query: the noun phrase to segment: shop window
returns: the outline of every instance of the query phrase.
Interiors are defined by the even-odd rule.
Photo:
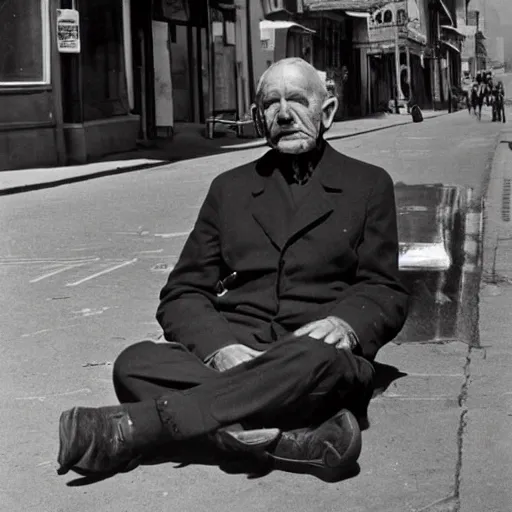
[[[397,12],[397,23],[400,25],[404,25],[406,22],[406,11],[403,9],[399,9]]]
[[[49,17],[48,6],[48,0],[2,0],[0,4],[0,85],[24,85],[49,83],[50,77]]]
[[[129,109],[124,62],[122,19],[123,21],[122,0],[110,0],[107,4],[102,0],[88,0],[81,3],[80,9],[81,17],[82,69],[83,85],[83,104],[85,121],[105,118],[128,113]]]
[[[393,19],[393,16],[391,10],[390,11],[389,9],[384,11],[384,15],[383,19],[384,23],[392,23]]]

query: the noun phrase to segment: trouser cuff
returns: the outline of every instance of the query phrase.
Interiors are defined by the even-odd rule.
[[[164,427],[171,436],[173,440],[179,441],[206,434],[211,431],[216,429],[219,425],[212,421],[207,424],[200,409],[195,401],[188,395],[177,391],[170,394],[156,399],[156,406],[161,420]]]

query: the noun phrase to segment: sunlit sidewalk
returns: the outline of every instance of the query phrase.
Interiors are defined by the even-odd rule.
[[[0,195],[4,195],[71,183],[88,179],[140,170],[196,157],[255,148],[265,146],[265,139],[254,139],[244,142],[248,139],[231,139],[222,137],[211,140],[205,139],[198,131],[191,128],[180,127],[180,132],[163,147],[157,148],[141,149],[120,155],[107,156],[104,161],[81,165],[0,171]],[[344,138],[412,123],[411,115],[405,114],[383,114],[377,116],[334,123],[331,129],[325,137],[329,140]],[[423,111],[424,120],[446,115],[448,111]]]

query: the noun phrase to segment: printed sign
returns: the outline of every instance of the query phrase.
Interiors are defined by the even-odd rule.
[[[79,18],[79,12],[74,9],[57,9],[57,40],[59,53],[80,53],[80,41]]]

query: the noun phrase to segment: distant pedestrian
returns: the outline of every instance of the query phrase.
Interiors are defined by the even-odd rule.
[[[493,89],[492,93],[493,97],[492,108],[492,122],[506,122],[505,105],[505,93],[503,84],[500,80]]]

